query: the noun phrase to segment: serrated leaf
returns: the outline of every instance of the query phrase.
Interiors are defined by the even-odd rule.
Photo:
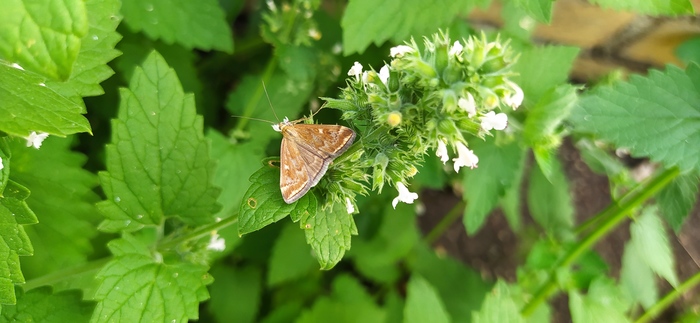
[[[654,274],[650,267],[643,261],[643,256],[638,253],[639,248],[635,246],[634,240],[630,240],[625,246],[622,261],[622,267],[620,271],[620,284],[634,300],[640,304],[647,310],[656,303],[658,299],[658,291]]]
[[[99,84],[115,73],[107,64],[120,54],[115,48],[115,45],[122,37],[115,31],[121,20],[119,13],[121,3],[116,0],[103,1],[99,0],[86,0],[85,5],[87,11],[88,29],[81,41],[80,49],[71,73],[69,79],[64,82],[48,81],[47,86],[66,97],[82,104],[82,97],[102,95],[104,91]]]
[[[520,314],[520,310],[518,305],[512,297],[509,286],[504,282],[499,280],[491,292],[487,296],[481,308],[478,312],[474,312],[472,318],[472,322],[477,323],[504,322],[524,323],[525,319]]]
[[[524,105],[530,106],[539,101],[542,95],[548,91],[553,87],[566,82],[574,61],[580,50],[578,47],[558,46],[548,46],[529,49],[522,52],[520,57],[514,67],[514,71],[520,74],[512,80],[521,87],[524,93]]]
[[[612,86],[598,87],[586,95],[582,96],[570,119],[574,124],[577,131],[595,134],[600,139],[611,142],[617,147],[627,147],[634,157],[648,157],[655,161],[660,162],[667,168],[678,166],[683,172],[691,169],[700,170],[700,150],[696,149],[700,144],[700,77],[700,67],[693,64],[685,71],[669,65],[664,72],[652,70],[647,77],[632,75],[629,82],[619,82]]]
[[[520,160],[519,165],[514,175],[513,183],[506,191],[500,202],[500,206],[507,220],[510,227],[514,232],[518,232],[521,227],[522,218],[521,209],[521,201],[523,200],[521,192],[523,178],[525,173],[526,157],[525,159],[526,154],[522,154]]]
[[[415,206],[401,203],[395,211],[388,203],[382,213],[380,226],[377,233],[369,240],[358,239],[353,246],[352,258],[355,263],[357,270],[365,276],[379,282],[393,283],[400,275],[400,271],[395,268],[398,261],[408,255],[418,242],[420,237],[415,219]]]
[[[99,228],[106,231],[135,230],[147,225],[159,225],[168,217],[176,217],[188,224],[194,225],[213,222],[212,214],[219,209],[216,201],[219,191],[211,185],[211,178],[214,172],[214,163],[209,158],[209,146],[202,132],[202,118],[196,114],[193,95],[184,93],[174,72],[157,52],[152,52],[142,66],[134,72],[129,89],[121,89],[122,98],[118,118],[112,121],[112,143],[107,146],[107,172],[100,172],[100,180],[108,199],[97,204],[106,219]]]
[[[0,281],[0,304],[14,304],[16,301],[13,284],[17,283],[21,283],[25,282],[20,266],[19,256],[29,256],[33,254],[33,248],[29,239],[22,225],[33,224],[38,222],[36,217],[25,201],[30,193],[28,189],[13,181],[9,180],[2,195],[0,197],[0,239]]]
[[[319,210],[316,214],[309,214],[302,217],[300,223],[301,227],[305,230],[306,238],[307,243],[311,246],[322,269],[327,270],[333,268],[342,258],[346,250],[349,250],[351,246],[351,235],[357,235],[357,229],[352,214],[348,214],[345,206],[338,203],[334,203],[332,209]]]
[[[288,224],[282,231],[275,242],[269,262],[267,278],[267,286],[273,286],[302,277],[310,273],[314,269],[315,261],[310,252],[310,247],[306,244],[304,234],[296,225]]]
[[[250,266],[232,268],[219,265],[212,268],[210,272],[211,276],[215,279],[216,283],[210,286],[211,299],[207,303],[207,309],[214,316],[218,322],[254,322],[262,300],[262,272],[258,267]]]
[[[205,266],[181,262],[171,264],[164,262],[161,255],[153,253],[148,246],[130,234],[124,234],[121,239],[113,240],[108,245],[115,257],[104,266],[97,276],[101,283],[94,297],[98,302],[90,322],[104,322],[108,321],[123,322],[186,322],[190,319],[197,319],[199,303],[209,297],[206,286],[213,281]]]
[[[452,1],[448,0],[440,0],[429,2],[418,0],[403,1],[399,0],[389,0],[378,2],[371,0],[350,0],[346,8],[341,23],[343,31],[343,50],[345,56],[357,52],[362,53],[371,44],[380,45],[390,39],[397,43],[408,40],[409,35],[420,35],[432,32],[441,27],[449,25],[454,18],[461,13],[468,12],[475,5],[473,1],[465,0]]]
[[[678,279],[675,272],[675,262],[673,252],[666,233],[665,228],[657,213],[658,210],[653,206],[642,211],[642,213],[630,227],[631,237],[637,252],[646,264],[656,273],[665,279],[674,287],[678,285]]]
[[[526,140],[532,147],[536,147],[546,141],[548,137],[555,135],[563,120],[567,118],[574,107],[577,99],[576,88],[567,84],[554,87],[543,94],[535,106],[530,108],[525,123],[523,134]]]
[[[523,152],[516,141],[503,146],[495,145],[494,139],[485,141],[475,141],[469,146],[479,158],[479,167],[474,169],[463,169],[464,175],[462,183],[464,190],[464,199],[467,203],[464,213],[463,222],[469,235],[478,231],[485,221],[487,216],[493,209],[509,187],[513,184],[515,175],[519,168]]]
[[[366,292],[361,284],[354,278],[345,274],[336,277],[332,285],[332,293],[330,297],[326,296],[318,297],[312,307],[304,312],[294,322],[301,323],[330,322],[374,322],[378,323],[385,322],[386,312],[381,308],[375,304],[371,296]]]
[[[573,322],[580,323],[630,322],[625,313],[630,305],[623,292],[609,278],[601,277],[593,282],[588,290],[588,294],[584,296],[574,290],[569,293],[569,305]]]
[[[630,11],[642,14],[653,15],[657,16],[664,15],[668,15],[672,16],[679,15],[691,15],[695,13],[691,1],[687,0],[673,0],[665,1],[643,0],[628,0],[624,1],[610,0],[590,0],[592,3],[597,4],[604,8],[608,8],[623,11]]]
[[[558,158],[553,157],[551,182],[547,179],[539,168],[535,167],[531,170],[527,200],[530,212],[535,221],[543,227],[550,234],[560,235],[567,232],[573,226],[574,218],[574,211],[573,204],[568,182]]]
[[[64,80],[69,77],[81,46],[81,38],[88,32],[88,19],[84,1],[78,0],[53,1],[49,0],[32,1],[22,0],[12,0],[3,4],[3,9],[0,13],[0,55],[9,61],[17,63],[27,69],[51,78]]]
[[[516,3],[523,9],[533,18],[538,22],[547,24],[551,23],[553,0],[517,0]]]
[[[44,78],[32,73],[0,63],[0,95],[3,99],[0,109],[0,131],[20,137],[27,137],[32,131],[49,133],[60,136],[81,132],[91,132],[89,123],[83,115],[83,107],[67,99],[46,86]]]
[[[95,304],[91,302],[85,302],[81,300],[82,296],[79,291],[66,291],[54,293],[50,287],[46,286],[25,292],[21,289],[17,287],[17,304],[9,306],[5,305],[2,309],[2,321],[7,322],[87,322],[91,315]]]
[[[656,198],[662,216],[675,232],[678,234],[684,221],[689,215],[697,200],[700,181],[700,177],[694,173],[689,173],[678,176],[668,185],[659,192]]]
[[[216,0],[193,1],[181,0],[176,1],[156,0],[145,2],[137,0],[124,0],[122,7],[125,21],[129,27],[135,31],[142,31],[152,39],[160,39],[169,44],[176,43],[180,44],[187,48],[196,48],[206,50],[214,49],[229,53],[233,52],[233,37],[223,11]]]
[[[87,159],[84,155],[70,150],[71,139],[49,137],[43,143],[40,149],[27,148],[24,140],[16,139],[9,142],[13,153],[12,178],[32,191],[26,201],[27,205],[41,218],[38,224],[27,227],[26,231],[34,247],[34,255],[23,262],[24,274],[31,278],[84,263],[92,252],[92,240],[97,234],[95,226],[99,220],[94,204],[99,198],[93,190],[97,184],[97,176],[81,168]]]
[[[317,214],[317,200],[313,193],[308,193],[294,203],[290,204],[284,203],[279,186],[279,179],[280,177],[279,168],[268,164],[261,168],[250,177],[249,181],[252,182],[245,194],[241,202],[239,214],[239,234],[241,235],[255,231],[291,215],[292,219],[296,222],[305,215],[313,215]]]
[[[404,322],[410,323],[429,322],[449,322],[451,321],[443,303],[434,287],[427,281],[418,274],[413,274],[409,280],[407,287],[407,295],[404,310]]]
[[[492,289],[492,283],[485,281],[478,272],[453,259],[436,255],[434,251],[425,245],[419,244],[416,249],[417,254],[411,265],[413,272],[419,274],[427,280],[438,292],[451,318],[456,322],[463,322],[471,320],[472,312],[480,308],[485,296]]]

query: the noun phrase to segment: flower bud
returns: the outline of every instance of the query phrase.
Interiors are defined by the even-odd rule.
[[[378,153],[375,158],[373,165],[373,190],[377,189],[380,193],[383,186],[387,167],[389,162],[389,158],[383,153]]]
[[[448,89],[443,91],[443,110],[448,113],[452,113],[452,112],[456,111],[457,105],[457,101],[458,101],[456,93],[452,90]]]
[[[437,73],[433,67],[429,64],[420,59],[416,59],[413,63],[413,66],[418,73],[428,79],[432,79],[437,77]]]
[[[448,64],[448,47],[444,44],[440,44],[436,47],[435,56],[435,68],[439,74],[442,74],[445,68],[447,68]]]
[[[449,65],[444,69],[442,74],[442,78],[445,83],[449,85],[462,81],[463,81],[464,77],[464,76],[463,72],[461,68],[455,64],[451,65]]]
[[[438,133],[444,136],[444,137],[451,138],[459,132],[459,130],[455,124],[451,119],[442,119],[438,124]]]
[[[397,111],[393,111],[387,115],[387,124],[392,128],[396,127],[397,126],[401,123],[402,119],[402,115],[401,113]]]

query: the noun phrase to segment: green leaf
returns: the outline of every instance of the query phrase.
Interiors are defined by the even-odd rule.
[[[644,0],[628,0],[624,1],[612,0],[590,0],[592,3],[597,4],[604,8],[608,8],[621,11],[630,11],[641,14],[660,16],[693,15],[694,11],[691,0],[672,0],[666,1]]]
[[[548,233],[560,236],[572,228],[574,220],[574,209],[568,181],[563,171],[561,164],[556,157],[553,160],[552,175],[551,182],[546,178],[540,168],[534,167],[531,172],[527,199],[530,212],[535,221],[545,229]]]
[[[196,48],[204,50],[216,49],[229,53],[233,52],[233,37],[223,11],[216,0],[193,1],[181,0],[176,1],[156,0],[145,2],[137,0],[124,0],[122,8],[124,20],[133,31],[142,31],[152,39],[160,39],[169,44],[178,43],[187,48]]]
[[[46,286],[25,292],[19,288],[16,289],[17,297],[17,305],[4,305],[2,308],[2,316],[0,316],[3,322],[87,322],[91,315],[95,304],[91,302],[85,302],[81,300],[82,296],[80,292],[73,290],[53,293],[51,287]]]
[[[201,224],[213,221],[212,214],[219,210],[216,201],[218,190],[211,185],[211,178],[214,172],[214,163],[209,158],[209,146],[202,133],[202,118],[196,115],[194,100],[192,94],[184,94],[175,73],[157,52],[153,52],[146,60],[143,65],[134,72],[129,89],[121,89],[121,99],[119,117],[112,122],[113,135],[111,144],[107,145],[107,172],[100,172],[100,181],[108,199],[97,204],[106,219],[99,228],[106,231],[135,230],[148,225],[160,225],[166,217],[177,217],[188,224]]]
[[[404,310],[404,322],[410,323],[427,322],[449,322],[451,321],[443,303],[434,287],[427,281],[418,274],[413,274],[410,279],[407,286],[407,295]]]
[[[525,95],[524,102],[526,106],[530,106],[539,101],[543,95],[553,87],[566,82],[574,61],[578,54],[580,49],[576,47],[560,46],[548,46],[529,49],[522,52],[520,57],[513,70],[519,74],[514,80],[522,89]]]
[[[386,316],[386,312],[374,303],[373,298],[366,292],[361,284],[354,278],[346,274],[338,275],[333,282],[331,295],[318,297],[311,309],[305,311],[299,316],[295,322],[300,323],[329,322],[352,322],[383,323]]]
[[[524,152],[519,146],[517,142],[511,142],[506,145],[500,146],[492,139],[485,141],[475,140],[470,147],[479,158],[479,167],[474,169],[463,169],[464,175],[462,183],[464,190],[464,199],[467,203],[464,214],[463,222],[469,235],[477,232],[485,222],[487,216],[497,204],[500,198],[504,196],[505,192],[514,182],[515,175],[520,167],[521,158]]]
[[[505,282],[499,280],[498,282],[491,292],[487,296],[481,308],[478,312],[474,312],[472,318],[472,322],[477,323],[504,322],[524,323],[525,322],[524,318],[520,315],[520,309],[513,297],[509,287]]]
[[[314,49],[306,46],[282,45],[275,48],[275,55],[279,63],[280,68],[283,69],[288,76],[293,79],[303,81],[312,81],[315,77],[317,73],[317,68],[318,58]]]
[[[656,273],[665,279],[674,287],[678,285],[678,279],[675,272],[675,263],[672,249],[670,244],[663,224],[657,214],[658,210],[654,207],[649,207],[642,211],[642,213],[630,227],[631,237],[637,252],[646,264]]]
[[[620,284],[634,300],[642,305],[647,310],[656,303],[658,299],[658,287],[657,289],[654,273],[644,260],[642,255],[638,252],[639,248],[635,245],[635,241],[631,240],[626,244],[622,260],[622,267],[620,273]]]
[[[522,221],[521,206],[522,196],[521,191],[523,178],[525,173],[526,159],[526,154],[521,154],[519,165],[514,175],[513,183],[506,191],[500,202],[500,206],[506,218],[511,229],[516,232],[520,231]]]
[[[390,39],[397,43],[407,40],[409,36],[426,34],[432,32],[441,27],[449,25],[459,14],[469,12],[474,5],[474,1],[468,0],[440,0],[429,2],[418,0],[388,0],[379,2],[371,0],[350,0],[346,8],[341,23],[343,31],[343,51],[346,56],[356,52],[362,53],[371,44],[380,45]]]
[[[9,180],[11,163],[11,151],[8,144],[11,138],[4,136],[0,137],[0,198]]]
[[[0,273],[4,273],[0,279],[0,304],[14,304],[16,301],[13,284],[25,282],[20,266],[19,256],[28,256],[32,255],[34,251],[30,241],[22,225],[33,224],[38,222],[36,217],[25,201],[30,193],[28,189],[11,180],[6,183],[4,192],[0,197],[0,238]]]
[[[695,62],[696,64],[700,64],[700,37],[694,37],[683,42],[676,48],[675,55],[686,64],[690,64],[691,62]]]
[[[541,23],[550,24],[552,15],[553,0],[516,0],[516,3],[530,15],[534,19]]]
[[[282,197],[279,185],[280,178],[279,167],[275,167],[268,164],[257,171],[249,179],[252,183],[246,192],[240,205],[239,218],[239,234],[241,235],[261,229],[284,218],[289,214],[295,223],[304,216],[313,215],[317,214],[317,200],[313,193],[308,193],[294,203],[290,204],[285,203]]]
[[[478,272],[453,259],[436,255],[434,251],[425,245],[418,245],[416,249],[417,254],[410,265],[414,273],[419,274],[427,280],[438,292],[452,320],[456,322],[463,322],[471,320],[472,312],[478,310],[481,306],[484,298],[491,289],[491,283],[484,281]]]
[[[351,235],[357,235],[357,229],[352,214],[348,214],[345,206],[335,202],[332,209],[319,210],[316,214],[307,213],[301,218],[300,225],[305,231],[307,242],[312,248],[322,269],[327,270],[333,268],[342,258],[346,250],[349,250],[351,246]]]
[[[547,141],[548,138],[555,135],[560,127],[563,120],[568,117],[575,105],[577,99],[576,88],[567,84],[555,87],[545,92],[535,106],[530,108],[525,123],[523,134],[526,140],[531,146],[535,147]]]
[[[269,262],[269,270],[267,276],[267,286],[273,286],[303,277],[313,271],[316,262],[312,256],[310,248],[305,241],[304,233],[295,225],[288,224],[284,228],[276,240],[272,252]]]
[[[398,205],[395,211],[387,202],[382,213],[367,215],[381,217],[381,223],[378,230],[370,240],[359,239],[355,241],[352,256],[357,270],[365,276],[378,282],[394,283],[400,276],[400,272],[396,267],[396,263],[409,254],[419,240],[420,236],[415,219],[415,206],[402,203]]]
[[[48,81],[47,86],[67,98],[71,99],[75,102],[82,104],[82,97],[97,96],[104,93],[100,83],[110,77],[115,72],[106,64],[119,55],[119,51],[114,48],[122,37],[115,31],[121,20],[119,10],[121,3],[116,0],[101,1],[97,0],[87,0],[85,3],[88,21],[88,31],[81,41],[81,46],[70,76],[66,82]]]
[[[0,13],[0,54],[4,59],[17,63],[27,69],[55,79],[67,80],[70,75],[81,46],[81,39],[88,32],[88,20],[85,2],[81,0],[52,1],[48,0],[31,1],[25,0],[11,0],[3,4],[3,9]]]
[[[0,95],[3,99],[0,109],[0,130],[15,136],[26,137],[33,131],[44,132],[60,136],[81,132],[91,132],[89,123],[83,115],[83,107],[67,99],[46,86],[44,78],[32,73],[0,63]]]
[[[447,177],[443,163],[436,157],[434,152],[430,152],[429,157],[426,157],[422,165],[418,166],[418,171],[413,179],[414,183],[419,185],[438,190],[444,188],[447,182]]]
[[[105,322],[109,321],[122,322],[185,322],[189,319],[197,319],[199,303],[209,297],[206,286],[212,282],[212,277],[208,274],[206,266],[180,262],[171,264],[164,262],[161,255],[153,252],[148,245],[129,234],[124,234],[122,238],[111,241],[108,245],[115,257],[104,266],[96,276],[102,281],[94,297],[99,301],[90,322]]]
[[[629,307],[629,303],[624,293],[609,278],[601,277],[593,282],[588,290],[588,294],[584,296],[574,290],[569,293],[569,305],[573,322],[582,323],[630,322],[625,313]]]
[[[100,219],[94,204],[100,198],[93,190],[97,184],[97,176],[83,169],[82,166],[87,159],[84,155],[71,151],[71,140],[51,137],[45,140],[40,149],[27,148],[23,140],[15,139],[10,142],[12,153],[12,178],[32,191],[26,201],[27,205],[39,216],[40,220],[38,224],[27,227],[26,231],[34,247],[34,255],[23,262],[24,275],[35,277],[84,263],[93,250],[91,239],[97,235],[96,225]]]
[[[247,266],[240,268],[232,268],[219,265],[212,268],[210,273],[216,282],[209,287],[211,298],[207,303],[207,309],[214,317],[219,322],[254,322],[262,300],[262,274],[259,268],[251,266]]]
[[[694,173],[688,173],[677,177],[668,185],[662,189],[656,197],[657,202],[662,216],[678,235],[684,221],[689,215],[697,200],[700,181],[700,177]]]
[[[570,119],[574,124],[577,131],[595,134],[598,138],[610,142],[617,147],[627,147],[634,157],[648,157],[655,161],[660,162],[667,168],[677,166],[684,171],[691,169],[700,170],[700,150],[696,149],[700,144],[700,67],[693,64],[685,72],[671,65],[663,72],[652,70],[647,77],[632,75],[629,82],[619,82],[612,86],[598,87],[586,95],[582,96]]]

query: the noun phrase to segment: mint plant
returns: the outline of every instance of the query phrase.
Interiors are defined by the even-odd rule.
[[[42,0],[10,2],[0,12],[0,238],[0,316],[3,321],[81,322],[148,321],[264,322],[373,321],[398,322],[549,322],[568,312],[573,322],[650,321],[677,301],[689,309],[698,304],[678,299],[700,283],[700,270],[687,277],[679,275],[671,241],[681,231],[697,200],[700,177],[700,77],[698,41],[689,41],[678,49],[687,66],[669,66],[624,79],[612,75],[603,82],[586,85],[570,83],[568,76],[580,49],[572,46],[534,44],[530,38],[535,23],[551,23],[552,2],[504,1],[502,14],[506,21],[500,30],[477,30],[463,17],[490,1],[383,1],[352,0],[345,4],[307,0],[242,2],[234,1],[169,2],[69,0],[58,3]],[[283,118],[350,126],[357,135],[351,147],[332,162],[320,182],[296,202],[285,204],[280,193],[280,136],[264,119],[275,125]],[[433,245],[458,218],[468,235],[477,234],[499,208],[518,239],[516,278],[488,277]],[[565,161],[557,154],[564,141],[572,142],[590,169],[609,178],[612,204],[590,218],[578,218]],[[672,0],[668,4],[596,1],[601,7],[659,16],[691,15],[694,9],[688,0]],[[618,276],[593,247],[616,228],[629,227],[630,238],[622,247]],[[437,205],[426,189],[462,199],[430,228],[419,228],[417,217]],[[624,151],[653,165],[653,172],[639,180],[612,152]],[[567,309],[550,300],[562,293],[568,296]],[[673,319],[697,320],[699,314],[688,310]],[[670,285],[670,292],[659,287],[658,278]]]

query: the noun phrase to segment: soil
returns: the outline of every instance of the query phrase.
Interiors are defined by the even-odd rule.
[[[528,212],[526,202],[522,201],[523,229],[520,233],[513,232],[501,211],[497,210],[490,215],[482,229],[472,237],[468,236],[461,220],[456,221],[450,227],[434,244],[434,248],[460,260],[480,272],[483,278],[493,280],[499,277],[509,282],[516,282],[516,268],[525,262],[527,247],[523,247],[523,238],[538,230]],[[576,211],[576,223],[580,223],[594,216],[610,204],[610,192],[607,178],[592,172],[582,160],[579,153],[570,141],[565,141],[559,152],[568,177]],[[686,280],[700,270],[700,202],[687,218],[680,235],[676,236],[669,230],[669,237],[677,237],[671,241],[674,249],[678,275],[681,282]],[[421,196],[422,200],[432,202],[427,204],[425,213],[419,217],[419,224],[424,233],[428,232],[459,202],[460,198],[450,191],[424,190]],[[629,220],[595,245],[595,251],[607,262],[612,277],[619,277],[622,255],[625,243],[629,238]],[[657,319],[658,322],[669,322],[675,319],[688,308],[693,306],[697,311],[700,306],[700,288],[696,288],[687,293]],[[553,310],[552,322],[571,322],[568,308],[568,300],[565,294],[560,294],[549,300]],[[671,290],[671,286],[661,279],[657,279],[662,297]]]

